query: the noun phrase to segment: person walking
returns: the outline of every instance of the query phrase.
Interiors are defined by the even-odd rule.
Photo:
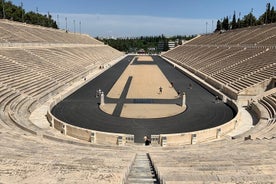
[[[169,82],[171,83],[171,88],[175,87],[174,86],[174,85],[173,81]]]
[[[192,83],[189,83],[189,89],[192,89]]]
[[[161,95],[163,90],[161,86],[160,85],[159,92]]]

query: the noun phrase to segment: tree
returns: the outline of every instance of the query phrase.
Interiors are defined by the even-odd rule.
[[[276,11],[274,10],[274,6],[272,6],[271,11],[271,23],[275,23],[276,21]]]
[[[253,12],[251,9],[251,12],[243,17],[242,23],[242,27],[246,27],[253,26],[257,25],[257,20],[255,16],[254,16],[252,12]]]
[[[240,28],[241,28],[241,18],[240,20],[241,13],[239,11],[239,17],[237,23],[237,27]]]
[[[258,22],[259,20],[260,24],[264,24],[275,23],[276,21],[276,13],[273,5],[272,8],[270,4],[271,3],[267,3],[266,7],[266,11],[260,16]]]
[[[236,21],[236,13],[234,10],[234,12],[231,24],[232,27],[230,28],[234,29],[238,28],[238,25]]]
[[[265,23],[267,24],[271,23],[271,14],[270,7],[270,3],[267,3],[267,4],[266,8],[267,6],[266,13],[266,19]]]
[[[195,37],[194,35],[188,36],[181,36],[179,35],[168,38],[167,38],[163,35],[159,35],[161,36],[144,36],[133,38],[126,38],[108,39],[104,39],[100,40],[102,41],[106,44],[110,45],[110,46],[115,48],[118,50],[123,51],[128,53],[131,52],[136,52],[141,49],[143,49],[147,52],[149,52],[153,53],[152,47],[156,49],[157,51],[158,43],[162,43],[165,45],[164,46],[161,51],[166,51],[169,49],[168,44],[168,40],[176,41],[177,39],[179,44],[184,40],[182,39],[187,40],[191,39]],[[150,52],[149,48],[151,48]]]
[[[275,23],[276,21],[276,12],[273,5],[272,7],[270,3],[267,3],[266,6],[266,11],[257,19],[253,14],[253,9],[251,9],[251,11],[241,19],[240,17],[240,13],[239,12],[239,17],[237,21],[236,20],[236,12],[234,11],[233,17],[231,22],[229,22],[229,18],[227,17],[226,17],[220,21],[219,19],[217,22],[217,26],[215,31],[218,31],[222,29],[226,30],[239,28],[252,26],[264,24],[269,23]],[[231,26],[231,27],[229,26],[230,24]]]
[[[22,13],[22,12],[20,8],[14,5],[9,1],[8,2],[4,2],[5,12],[5,18],[8,19],[16,21],[20,21],[22,16],[21,17]]]
[[[25,22],[31,24],[40,25],[46,27],[58,28],[56,21],[53,20],[51,15],[48,12],[48,15],[44,15],[37,13],[31,12],[27,12],[27,14],[23,8],[23,4],[22,4],[19,6],[14,5],[11,1],[4,2],[6,1],[1,0],[2,1],[0,4],[0,18],[4,18],[15,21],[21,22]],[[4,10],[5,13],[5,17],[3,11]],[[4,9],[3,8],[3,4],[4,5]]]
[[[229,30],[230,26],[228,25],[230,25],[229,22],[229,18],[227,17],[225,17],[222,22],[222,29],[225,30]]]
[[[216,27],[215,32],[220,31],[222,28],[222,24],[220,20],[218,20],[217,23]]]

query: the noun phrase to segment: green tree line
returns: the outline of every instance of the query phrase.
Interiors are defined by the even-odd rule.
[[[150,52],[154,52],[150,49],[154,48],[156,52],[169,50],[167,45],[168,41],[177,41],[178,39],[178,44],[182,44],[181,41],[184,40],[189,40],[195,37],[194,35],[188,36],[181,36],[179,35],[170,37],[166,37],[163,35],[159,35],[161,36],[146,36],[127,38],[115,38],[117,39],[111,38],[96,38],[101,41],[102,41],[112,47],[115,48],[120,51],[127,52],[136,52],[141,49],[149,53]],[[163,42],[164,46],[163,50],[158,50],[158,44],[162,43],[160,44],[162,44]]]
[[[50,27],[58,29],[58,27],[56,21],[53,20],[51,15],[49,13],[46,15],[41,15],[43,14],[32,12],[34,11],[27,12],[23,9],[23,5],[22,2],[20,6],[17,6],[15,5],[10,1],[5,2],[4,0],[1,0],[0,7],[0,18],[5,19],[7,19],[20,22],[24,22],[30,24],[38,25],[46,27]]]
[[[269,3],[267,3],[266,6],[266,11],[258,18],[256,18],[253,14],[253,9],[246,15],[242,18],[240,18],[240,13],[237,15],[235,11],[232,17],[225,17],[222,19],[217,21],[216,31],[227,30],[240,28],[252,26],[267,24],[274,23],[276,22],[276,12],[274,6],[270,6],[272,5]],[[232,19],[232,20],[229,19],[233,18]]]

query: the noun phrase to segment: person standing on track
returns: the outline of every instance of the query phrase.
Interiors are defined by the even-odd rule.
[[[160,85],[159,92],[161,95],[163,90],[163,89]]]
[[[189,89],[192,89],[192,83],[189,83]]]
[[[175,87],[174,86],[174,85],[173,81],[169,82],[171,83],[171,88]]]

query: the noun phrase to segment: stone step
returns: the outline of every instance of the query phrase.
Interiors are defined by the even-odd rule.
[[[148,181],[149,182],[150,181],[155,182],[153,181],[158,181],[154,178],[129,178],[128,181]]]
[[[157,184],[158,183],[156,179],[134,179],[136,178],[132,179],[131,178],[129,179],[128,179],[126,183],[129,184],[137,184],[139,183],[146,184],[144,183],[149,184]]]
[[[137,161],[143,162],[147,162],[148,160],[144,158],[140,158],[142,159],[137,159]]]
[[[141,172],[145,172],[152,173],[153,172],[152,169],[144,168],[138,168],[140,169],[136,168],[132,168],[132,172],[141,173]]]
[[[148,163],[148,160],[138,160],[135,162],[140,163]]]
[[[134,165],[136,166],[131,166],[136,169],[141,169],[146,168],[151,169],[150,165]]]
[[[131,173],[150,173],[151,174],[155,172],[151,169],[147,168],[132,168],[130,172]]]
[[[152,173],[133,173],[133,172],[129,174],[129,178],[137,178],[141,177],[146,178],[153,178],[154,176],[154,174]]]

